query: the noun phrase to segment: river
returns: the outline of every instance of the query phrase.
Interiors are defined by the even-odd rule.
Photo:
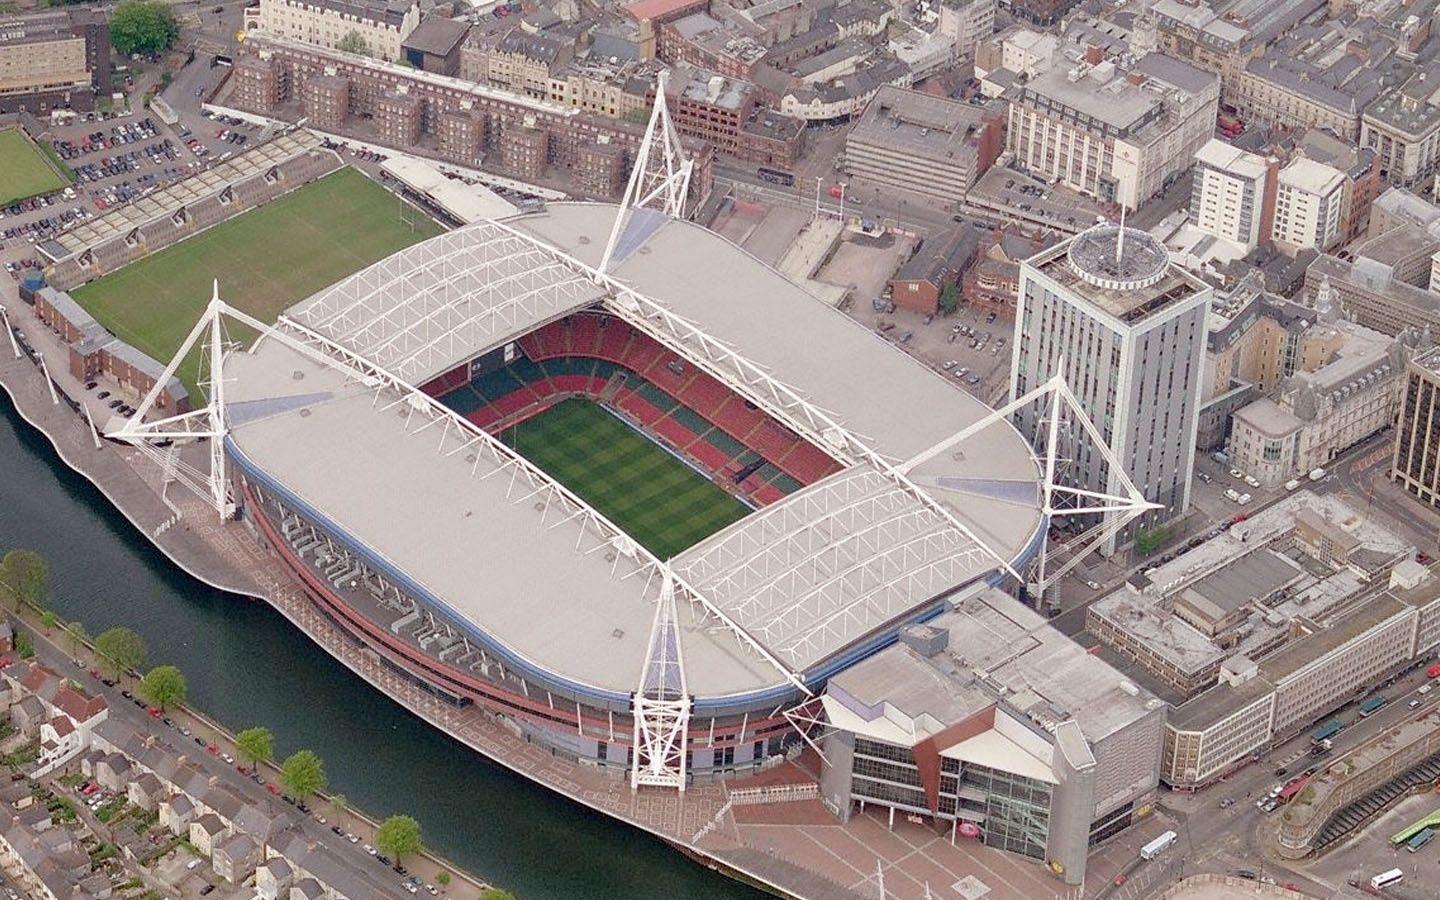
[[[308,746],[324,758],[331,787],[372,815],[412,814],[421,822],[427,844],[459,864],[514,892],[522,900],[545,898],[754,898],[762,895],[691,862],[655,839],[560,797],[492,763],[403,710],[324,653],[266,604],[209,588],[182,572],[132,527],[92,485],[58,459],[47,440],[19,417],[0,391],[0,551],[32,547],[47,557],[53,570],[54,607],[65,619],[79,619],[92,634],[119,623],[137,630],[149,644],[148,664],[171,663],[186,673],[191,703],[235,730],[261,723],[275,732],[279,757]]]

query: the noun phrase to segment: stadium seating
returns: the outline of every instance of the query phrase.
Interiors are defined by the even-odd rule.
[[[490,430],[509,428],[566,397],[580,395],[604,403],[734,490],[760,505],[771,503],[840,469],[838,463],[699,368],[620,319],[593,313],[580,313],[538,328],[517,341],[522,354],[506,367],[467,381],[467,366],[461,366],[430,381],[423,388],[480,427]]]

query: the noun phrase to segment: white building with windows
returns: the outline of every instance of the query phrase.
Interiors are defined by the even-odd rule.
[[[1279,173],[1277,181],[1274,220],[1272,235],[1275,242],[1291,253],[1306,249],[1325,250],[1332,244],[1339,233],[1345,183],[1345,174],[1322,163],[1303,157],[1297,157]]]
[[[418,0],[261,0],[257,10],[246,10],[246,27],[257,27],[272,35],[335,50],[348,35],[357,34],[367,47],[365,55],[395,63],[402,58],[401,44],[420,23],[421,12]]]
[[[1218,139],[1211,139],[1197,151],[1190,208],[1191,222],[1202,232],[1243,247],[1247,252],[1269,237],[1268,201],[1272,199],[1275,177],[1275,161],[1236,148]]]
[[[1071,386],[1087,414],[1147,500],[1162,505],[1109,538],[1100,549],[1108,554],[1137,531],[1185,512],[1189,502],[1211,287],[1170,263],[1164,244],[1142,231],[1101,224],[1022,263],[1013,350],[1011,397],[1018,397],[1059,372]],[[1060,435],[1074,443],[1064,475],[1077,487],[1109,494],[1118,494],[1118,473],[1079,435]],[[1015,417],[1022,433],[1034,438],[1045,425],[1031,409]]]
[[[1219,97],[1219,77],[1162,54],[1150,53],[1125,70],[1109,59],[1095,64],[1060,56],[1016,91],[1010,103],[1007,149],[1017,165],[1034,175],[1057,182],[1105,202],[1115,202],[1133,210],[1166,187],[1173,179],[1192,165],[1195,154],[1214,133]]]

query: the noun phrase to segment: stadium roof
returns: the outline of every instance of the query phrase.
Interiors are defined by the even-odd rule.
[[[40,249],[55,262],[128,234],[136,228],[167,217],[189,205],[220,193],[228,187],[266,172],[276,165],[320,148],[322,140],[309,131],[295,130],[277,135],[272,139],[178,181],[117,207],[94,219],[79,224],[40,244]]]
[[[696,225],[655,215],[634,217],[608,278],[594,271],[617,211],[613,205],[565,203],[540,213],[460,229],[410,248],[299,304],[282,321],[290,334],[309,331],[415,385],[577,308],[599,305],[646,331],[833,454],[846,468],[733,524],[669,561],[690,603],[682,603],[682,646],[689,684],[698,701],[790,690],[784,675],[759,655],[754,645],[810,680],[830,673],[848,650],[881,638],[886,627],[1028,554],[1040,532],[1039,471],[1029,447],[1007,422],[998,421],[966,443],[899,476],[891,464],[912,458],[989,413],[980,402],[720,237]],[[331,529],[347,535],[377,563],[492,646],[581,692],[613,699],[636,689],[660,583],[655,560],[560,486],[544,484],[467,423],[420,397],[356,379],[273,339],[226,364],[231,448],[243,465]]]

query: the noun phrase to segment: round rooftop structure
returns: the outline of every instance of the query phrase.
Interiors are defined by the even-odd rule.
[[[1098,287],[1113,290],[1137,290],[1156,284],[1165,276],[1169,260],[1168,252],[1161,242],[1146,232],[1114,225],[1098,225],[1073,238],[1068,251],[1068,259],[1071,269],[1083,280]]]

